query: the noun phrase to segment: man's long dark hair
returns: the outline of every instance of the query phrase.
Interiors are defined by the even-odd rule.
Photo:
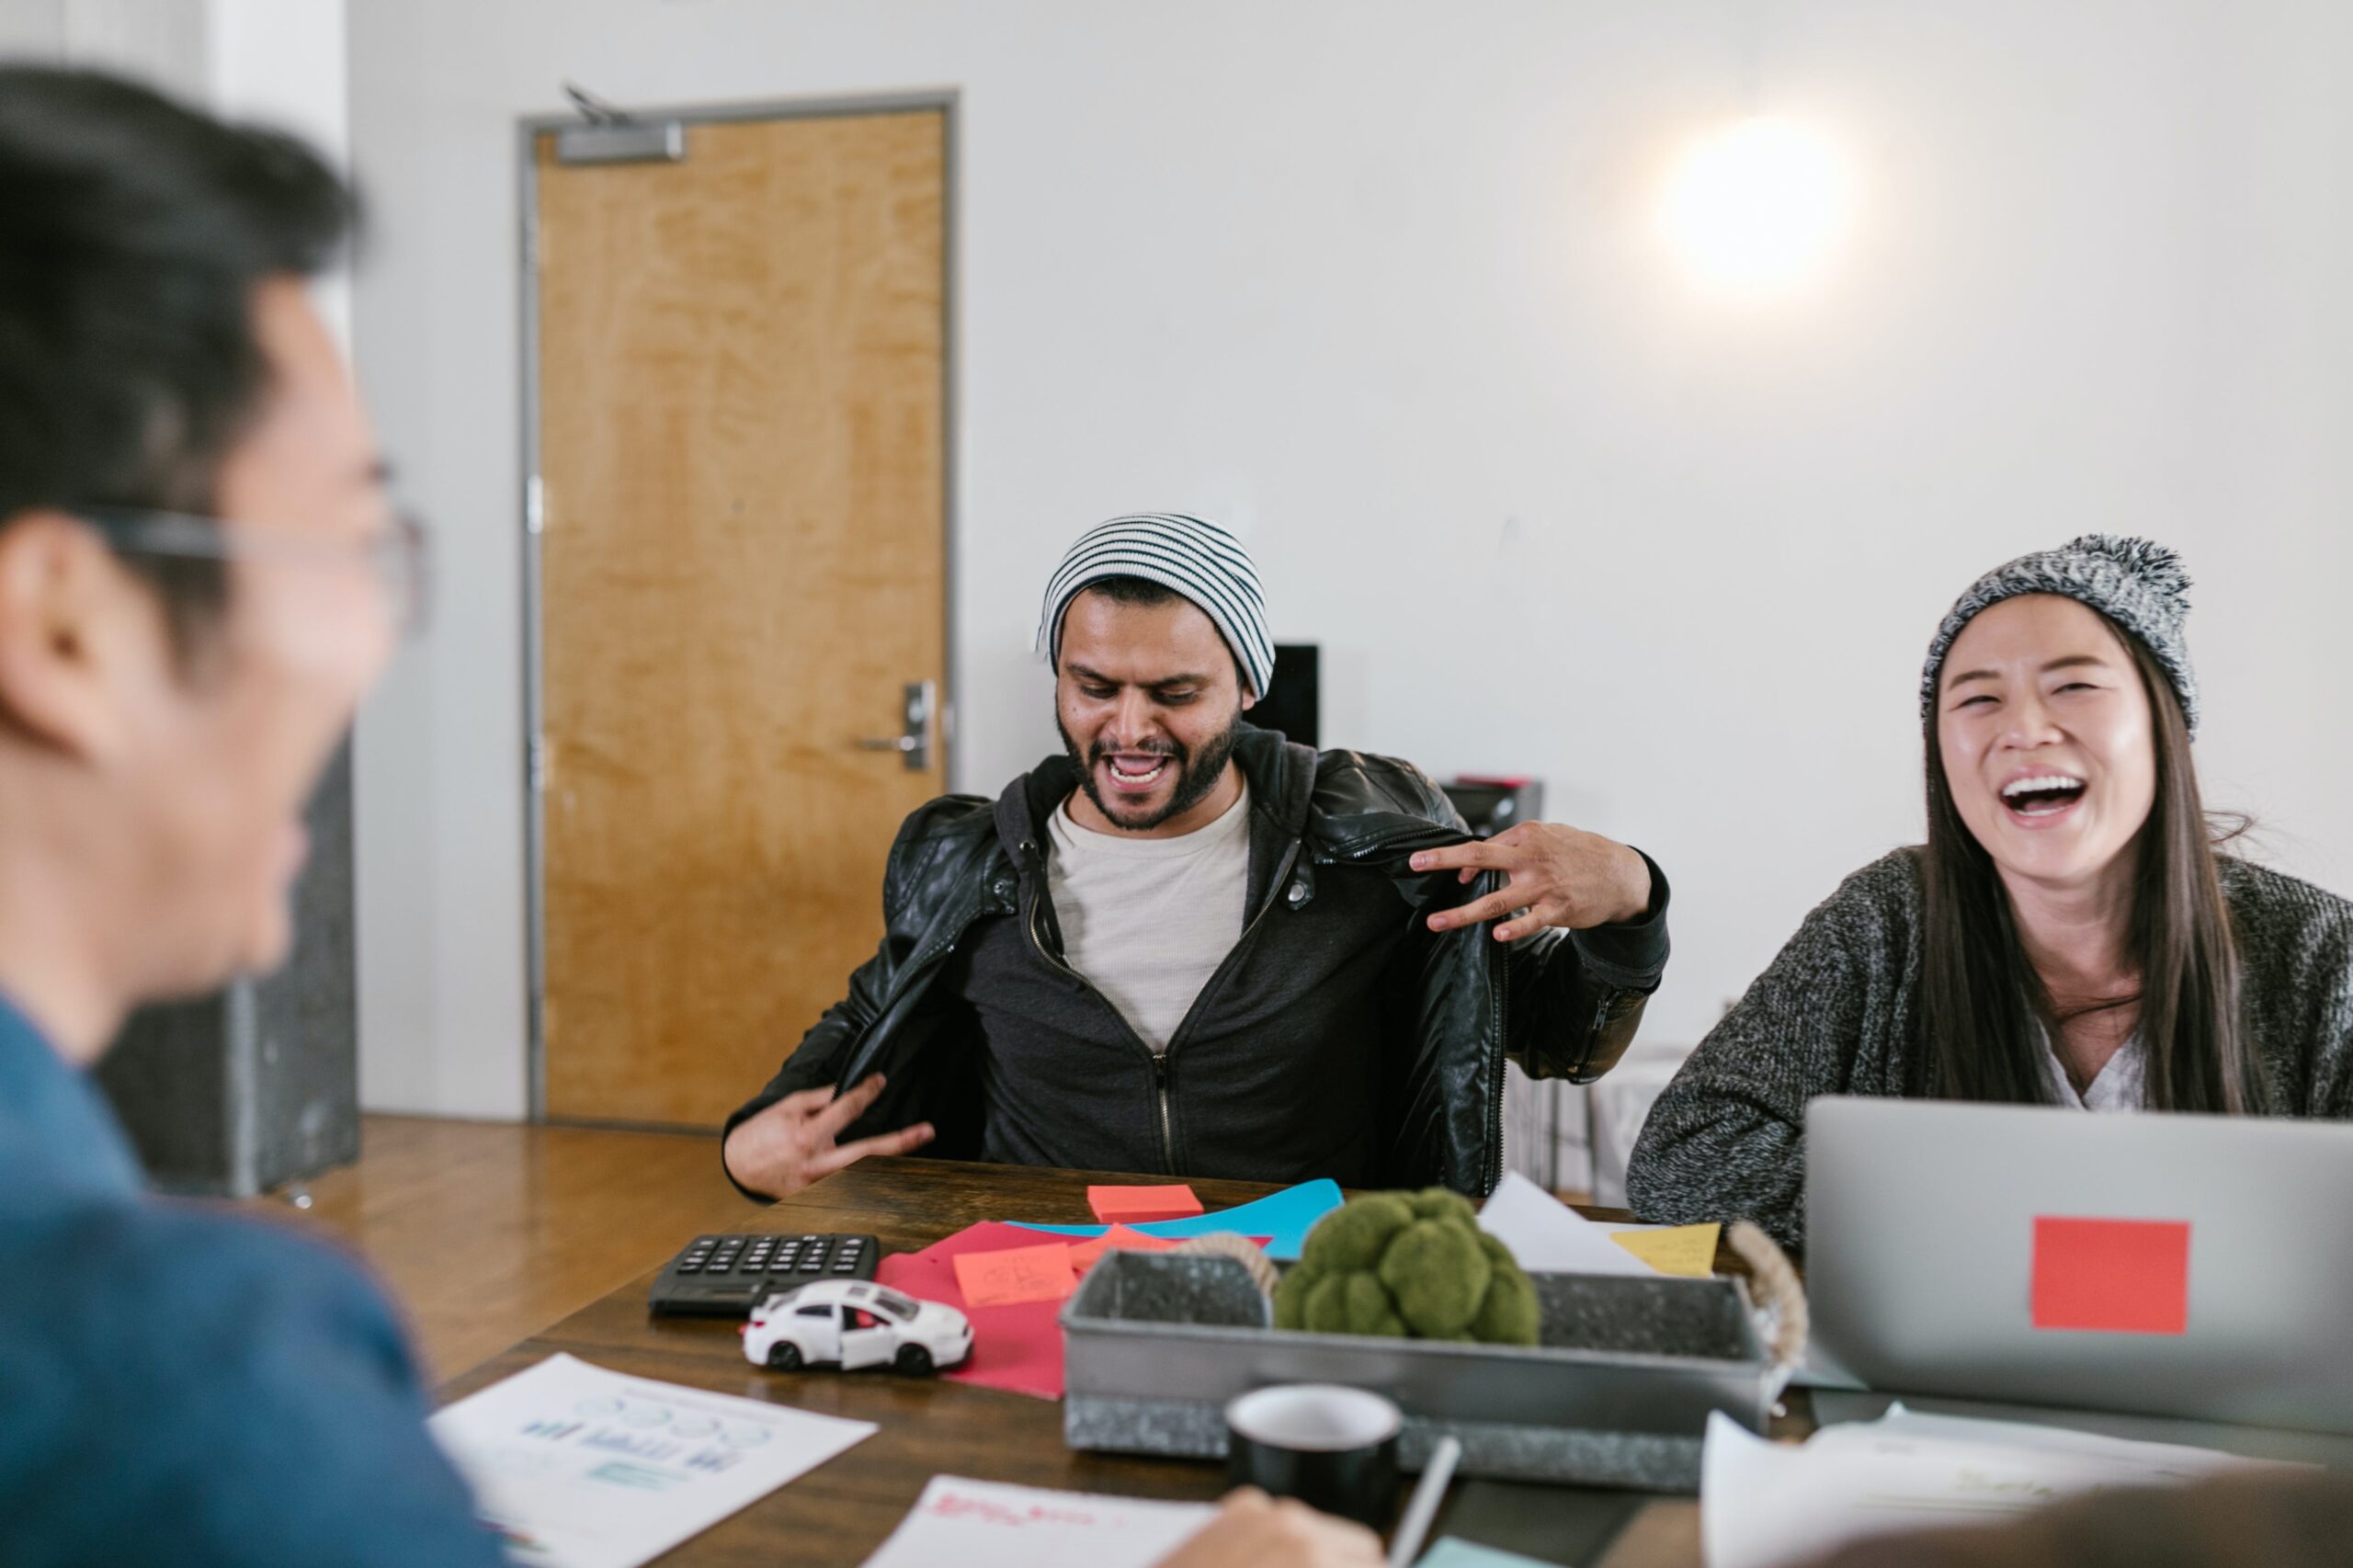
[[[2108,621],[2131,655],[2152,709],[2156,784],[2151,812],[2129,852],[2136,858],[2127,953],[2140,989],[2095,1006],[2138,1005],[2137,1036],[2146,1054],[2146,1091],[2152,1109],[2226,1113],[2259,1112],[2268,1098],[2240,1007],[2239,969],[2228,907],[2222,891],[2214,837],[2198,788],[2187,723],[2170,680],[2137,637]],[[2062,1015],[2022,949],[2006,891],[1992,859],[1959,813],[1948,785],[1933,710],[1925,727],[1927,838],[1921,858],[1925,908],[1915,1093],[1974,1101],[2046,1103],[2053,1098],[2042,1042],[2044,1030],[2054,1046],[2070,1014]]]

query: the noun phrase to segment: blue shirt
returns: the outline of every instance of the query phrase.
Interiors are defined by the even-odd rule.
[[[329,1250],[279,1229],[149,1197],[121,1129],[88,1079],[64,1062],[17,1011],[0,1001],[0,1561],[12,1568],[94,1563],[256,1568],[498,1564],[494,1539],[474,1522],[466,1488],[422,1426],[427,1402],[390,1309],[357,1268]]]

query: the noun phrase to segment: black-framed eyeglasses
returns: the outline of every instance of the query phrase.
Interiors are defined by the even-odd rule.
[[[176,558],[222,561],[255,560],[364,564],[384,595],[390,623],[404,640],[414,639],[426,627],[430,599],[429,540],[425,525],[412,512],[396,510],[387,524],[362,540],[346,541],[324,540],[259,524],[231,524],[222,519],[171,512],[108,507],[80,507],[72,513],[102,532],[114,549],[125,552]]]

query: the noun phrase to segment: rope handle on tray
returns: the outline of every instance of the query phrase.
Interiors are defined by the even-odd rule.
[[[1777,1364],[1794,1368],[1803,1358],[1809,1333],[1808,1308],[1803,1286],[1785,1252],[1766,1233],[1750,1221],[1735,1221],[1725,1234],[1729,1245],[1747,1263],[1752,1272],[1757,1308],[1766,1326],[1769,1347]]]
[[[1251,1240],[1234,1233],[1214,1233],[1187,1240],[1172,1249],[1172,1255],[1228,1257],[1242,1264],[1261,1294],[1271,1299],[1278,1281],[1277,1271],[1264,1251]]]

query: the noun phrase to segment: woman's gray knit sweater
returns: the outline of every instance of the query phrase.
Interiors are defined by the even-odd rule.
[[[1786,1244],[1802,1246],[1803,1125],[1806,1103],[1816,1095],[1903,1096],[1911,1081],[1921,953],[1922,893],[1915,849],[1902,849],[1856,872],[1814,911],[1738,1004],[1701,1042],[1652,1110],[1631,1158],[1626,1184],[1631,1205],[1646,1219],[1675,1223],[1750,1218]],[[2278,1114],[2353,1119],[2353,904],[2305,882],[2226,856],[2219,867],[2241,960],[2243,1003]]]

